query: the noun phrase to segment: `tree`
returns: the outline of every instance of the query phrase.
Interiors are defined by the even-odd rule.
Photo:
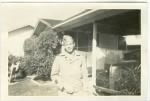
[[[40,34],[39,36],[33,36],[25,41],[24,45],[25,59],[25,67],[28,74],[28,75],[35,74],[38,76],[34,79],[39,79],[46,80],[50,79],[51,68],[56,54],[59,53],[60,47],[59,39],[56,32],[55,32],[50,28],[47,29],[41,33]]]

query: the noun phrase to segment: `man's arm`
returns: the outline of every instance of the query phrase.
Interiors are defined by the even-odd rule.
[[[58,88],[61,90],[63,90],[63,85],[60,79],[59,72],[60,74],[60,62],[59,57],[56,57],[53,64],[51,74],[52,81],[56,84],[57,84]]]
[[[58,83],[59,81],[59,71],[60,71],[59,67],[60,69],[59,65],[59,61],[58,57],[56,57],[53,63],[52,68],[51,74],[51,78],[53,82]]]

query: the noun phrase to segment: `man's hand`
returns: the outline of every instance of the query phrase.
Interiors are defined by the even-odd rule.
[[[53,84],[57,84],[59,82],[55,79],[53,80],[52,81]]]
[[[62,91],[64,90],[64,86],[60,84],[58,84],[59,90]]]
[[[75,93],[74,92],[74,91],[73,87],[69,86],[67,86],[66,88],[65,86],[66,93],[71,94]]]
[[[57,79],[53,79],[55,80],[52,80],[53,84],[57,85],[58,89],[61,91],[65,90],[64,89],[64,87],[60,82],[59,83]]]

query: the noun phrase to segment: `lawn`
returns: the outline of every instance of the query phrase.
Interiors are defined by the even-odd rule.
[[[24,79],[19,81],[19,82],[13,84],[9,84],[8,88],[9,92],[8,90],[10,96],[57,96],[57,90],[56,86],[52,83],[49,81],[45,83],[47,84],[41,84],[37,82],[32,80],[32,79],[27,77],[27,78]]]

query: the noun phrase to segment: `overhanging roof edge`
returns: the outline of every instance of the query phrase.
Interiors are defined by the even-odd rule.
[[[91,10],[87,12],[73,18],[65,21],[56,25],[51,28],[54,29],[55,29],[62,26],[63,25],[72,21],[84,16],[94,12],[98,10],[99,9],[93,9],[95,10]]]
[[[87,12],[77,16],[71,19],[67,20],[52,27],[52,29],[56,30],[57,31],[64,31],[71,28],[79,26],[86,24],[91,23],[104,18],[110,17],[114,15],[116,15],[122,13],[128,12],[130,10],[126,10],[120,9],[116,12],[115,10],[109,10],[111,9],[106,10],[102,9],[95,9],[91,10]]]

